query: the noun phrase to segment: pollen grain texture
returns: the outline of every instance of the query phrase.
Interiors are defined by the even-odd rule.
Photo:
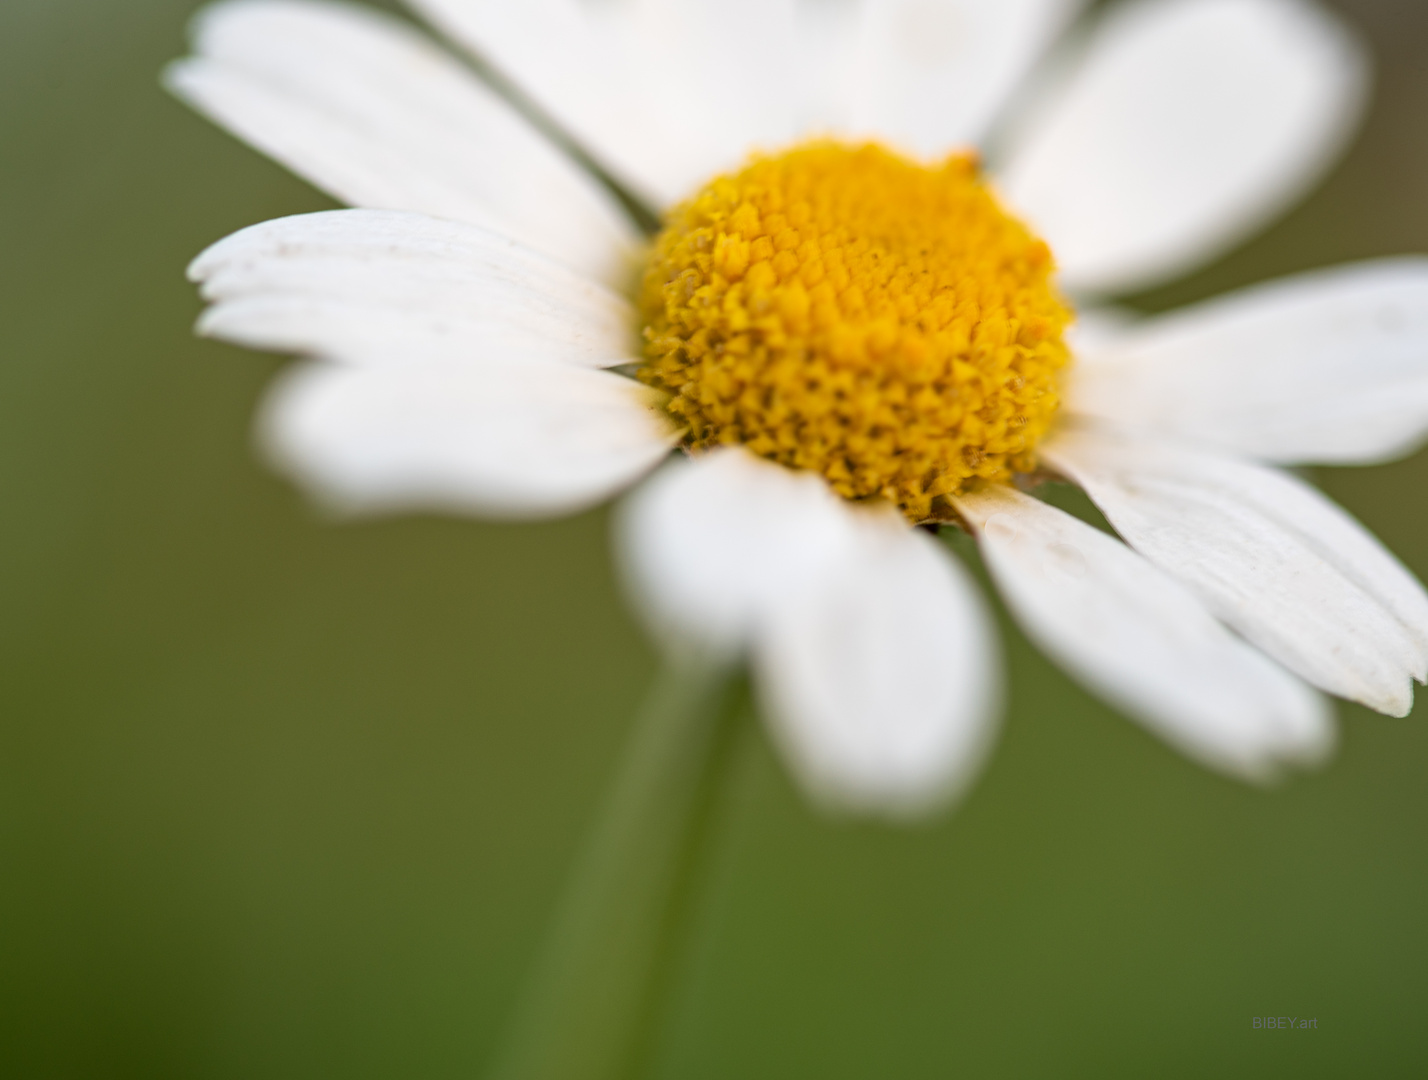
[[[644,275],[640,305],[645,327],[643,380],[670,393],[668,408],[688,429],[692,450],[733,443],[792,468],[818,471],[847,499],[887,498],[915,522],[934,518],[946,510],[945,498],[980,480],[1003,481],[1034,466],[1031,452],[1059,408],[1058,373],[1070,360],[1063,336],[1072,314],[1052,285],[1053,261],[1047,246],[1000,206],[970,156],[957,156],[929,169],[877,146],[816,142],[776,156],[756,157],[741,173],[720,177],[669,215]]]

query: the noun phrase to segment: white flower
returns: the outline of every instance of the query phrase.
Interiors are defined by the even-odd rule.
[[[202,331],[234,342],[311,357],[278,381],[261,422],[272,457],[329,502],[357,511],[436,507],[496,517],[533,518],[581,511],[645,479],[619,515],[619,556],[640,608],[663,641],[748,655],[775,736],[808,789],[830,806],[893,815],[917,813],[965,788],[992,743],[1001,692],[995,632],[970,578],[945,548],[889,506],[850,503],[815,472],[796,472],[736,447],[667,459],[682,437],[650,389],[612,369],[641,362],[631,281],[642,238],[604,186],[457,60],[397,21],[353,6],[304,0],[231,0],[200,16],[193,57],[170,69],[170,86],[209,115],[356,209],[268,222],[217,244],[191,270],[211,304]],[[1071,0],[412,0],[412,5],[501,74],[628,190],[664,209],[763,148],[782,149],[812,130],[876,137],[933,157],[967,145],[988,146],[1003,195],[1050,242],[1066,289],[1081,300],[1163,282],[1226,250],[1301,193],[1337,154],[1362,109],[1367,67],[1352,38],[1317,7],[1300,0],[1126,0],[1027,80],[1026,74],[1080,8]],[[1310,274],[1128,327],[1085,313],[1056,431],[1035,449],[1040,463],[1083,486],[1126,543],[999,482],[947,494],[1024,629],[1075,676],[1201,762],[1254,780],[1324,757],[1335,737],[1324,691],[1402,716],[1428,672],[1428,599],[1415,579],[1354,520],[1278,465],[1375,463],[1411,450],[1428,434],[1428,259],[1398,259]]]

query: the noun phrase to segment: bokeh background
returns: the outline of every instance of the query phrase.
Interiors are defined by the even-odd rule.
[[[22,1078],[249,1080],[474,1077],[486,1062],[657,662],[620,601],[608,562],[606,514],[522,528],[425,518],[333,525],[254,459],[249,428],[255,402],[281,361],[193,339],[197,300],[181,271],[203,246],[248,223],[330,204],[165,96],[156,80],[162,64],[181,54],[193,0],[0,0],[0,1076]],[[1266,793],[1200,771],[1075,687],[1007,627],[1014,694],[1006,735],[987,775],[958,813],[912,831],[825,821],[808,810],[759,735],[749,740],[658,1060],[661,1078],[751,1079],[1428,1077],[1428,725],[1344,707],[1343,751],[1331,769]],[[1193,280],[1136,301],[1153,310],[1282,273],[1363,257],[1428,250],[1428,5],[1419,0],[1334,0],[1377,50],[1378,96],[1360,140],[1323,188],[1266,234]],[[1427,455],[1386,468],[1319,472],[1323,485],[1428,577]],[[1311,1033],[1253,1030],[1257,1015],[1317,1016]]]

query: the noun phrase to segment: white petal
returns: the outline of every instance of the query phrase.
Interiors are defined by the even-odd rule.
[[[862,48],[857,67],[858,93],[853,122],[856,131],[888,140],[922,156],[937,157],[979,143],[1034,60],[1084,4],[1079,0],[866,0],[860,36]]]
[[[791,768],[814,797],[831,809],[900,817],[916,816],[942,806],[966,789],[982,766],[994,741],[1000,702],[1001,673],[995,628],[969,575],[933,540],[892,510],[855,512],[856,542],[841,565],[816,584],[775,607],[758,638],[754,653],[757,691]]]
[[[837,0],[796,0],[795,25],[798,47],[794,57],[800,93],[799,132],[823,134],[850,130],[860,91],[859,80],[853,76],[863,65],[862,4]]]
[[[1277,470],[1147,439],[1138,440],[1087,430],[1064,431],[1040,449],[1042,457],[1081,485],[1124,538],[1141,553],[1189,585],[1220,618],[1294,672],[1323,689],[1393,715],[1405,715],[1412,705],[1412,680],[1428,676],[1428,597],[1413,576],[1356,521],[1307,484]]]
[[[1184,752],[1215,768],[1251,779],[1272,777],[1281,764],[1314,762],[1330,752],[1336,734],[1325,702],[1317,694],[1223,628],[1186,589],[1118,541],[1064,513],[1006,486],[957,499],[958,508],[973,526],[990,572],[1026,632],[1074,675]]]
[[[740,164],[753,149],[781,149],[796,138],[807,92],[800,85],[806,43],[800,39],[799,0],[625,0],[622,24],[628,51],[645,62],[647,84],[641,89],[658,103],[670,129],[697,139],[698,147],[687,166],[672,174],[665,186],[665,202],[688,197],[715,173]]]
[[[733,166],[759,141],[791,139],[798,100],[791,78],[793,0],[740,0],[736,2],[640,0],[596,4],[570,0],[410,0],[414,7],[505,75],[623,182],[657,207],[687,197],[716,171]]]
[[[597,505],[655,467],[668,453],[677,437],[642,386],[610,373],[545,363],[492,363],[464,366],[414,363],[400,367],[359,368],[317,363],[301,365],[281,378],[271,393],[261,426],[266,448],[280,467],[296,475],[336,509],[355,513],[434,508],[516,520],[561,515]]]
[[[1428,439],[1428,258],[1406,258],[1377,261],[1311,273],[1260,286],[1144,323],[1116,340],[1102,343],[1094,364],[1074,368],[1066,402],[1069,411],[1127,428],[1175,436],[1264,460],[1287,463],[1374,463],[1402,456]]]
[[[359,7],[313,0],[230,0],[205,10],[194,23],[194,57],[169,68],[169,87],[200,110],[339,199],[356,206],[413,211],[493,227],[606,282],[623,284],[636,234],[604,190],[464,67],[394,19]]]
[[[1105,305],[1077,309],[1075,321],[1067,331],[1067,341],[1075,357],[1075,365],[1071,368],[1068,378],[1074,388],[1080,388],[1082,373],[1105,362],[1112,350],[1131,333],[1142,319],[1138,314],[1127,309]]]
[[[1335,158],[1356,124],[1366,98],[1367,59],[1345,28],[1309,0],[1140,0],[1115,6],[1100,24],[1065,84],[1051,89],[1015,138],[1004,190],[1049,241],[1071,290],[1105,292],[1147,288],[1182,273],[1229,248],[1303,193]]]
[[[781,600],[800,591],[842,559],[854,539],[850,515],[820,477],[771,464],[740,449],[726,449],[672,462],[627,500],[619,520],[618,550],[624,577],[638,611],[647,619],[657,640],[673,648],[693,646],[738,651],[746,648],[757,625]]]
[[[635,352],[635,314],[624,297],[513,241],[471,225],[398,212],[353,210],[299,216],[253,226],[215,245],[197,259],[189,271],[212,305],[199,324],[202,333],[252,347],[300,353],[365,365],[444,359],[465,365],[488,359],[538,358],[588,366],[615,366],[629,362]]]

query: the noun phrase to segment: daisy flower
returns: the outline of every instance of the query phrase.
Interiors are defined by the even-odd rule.
[[[433,508],[518,520],[579,512],[634,487],[617,516],[617,555],[638,609],[670,651],[748,659],[771,731],[804,788],[828,807],[898,817],[924,812],[965,789],[992,745],[1002,692],[996,633],[971,576],[932,534],[942,524],[969,530],[1012,616],[1068,672],[1190,756],[1251,780],[1322,759],[1335,740],[1327,693],[1403,716],[1428,672],[1428,596],[1367,530],[1284,466],[1377,463],[1413,450],[1428,431],[1428,260],[1388,260],[1305,274],[1139,323],[1111,317],[1096,299],[1161,284],[1225,252],[1303,193],[1342,149],[1366,101],[1367,63],[1352,34],[1304,0],[1125,0],[1067,37],[1081,5],[1064,0],[409,0],[455,44],[448,52],[403,22],[356,6],[312,0],[231,0],[204,11],[169,86],[207,115],[353,208],[260,224],[214,246],[191,269],[209,303],[204,334],[308,358],[277,381],[260,417],[263,444],[275,462],[331,505],[356,512]],[[1097,529],[1026,493],[1047,474],[1079,484],[1119,535]],[[643,206],[659,224],[652,239],[636,224]]]

